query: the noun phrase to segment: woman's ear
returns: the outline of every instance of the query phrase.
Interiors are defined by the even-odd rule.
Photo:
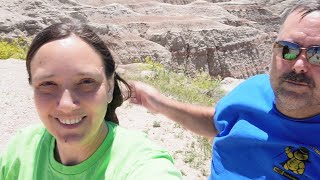
[[[114,86],[115,78],[114,80],[114,75],[111,76],[111,77],[107,79],[107,86],[108,84],[107,90],[108,88],[107,97],[108,103],[109,103],[111,102],[113,98]]]

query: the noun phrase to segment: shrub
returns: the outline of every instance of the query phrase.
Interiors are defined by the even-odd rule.
[[[27,50],[29,45],[28,41],[24,38],[22,37],[20,37],[10,42],[4,40],[0,40],[0,59],[7,59],[11,58],[20,59],[26,59]]]
[[[153,77],[146,78],[148,77],[128,77],[128,78],[145,82],[152,85],[167,95],[172,96],[177,99],[181,101],[197,104],[213,106],[223,95],[224,93],[219,87],[221,80],[220,78],[214,79],[211,78],[208,73],[206,73],[202,70],[201,70],[191,77],[191,76],[175,72],[166,68],[161,64],[153,60],[148,55],[145,59],[145,63],[149,65],[145,70],[150,70],[157,74]]]

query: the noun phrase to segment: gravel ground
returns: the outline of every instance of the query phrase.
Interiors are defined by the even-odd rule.
[[[197,137],[166,118],[164,116],[152,114],[142,107],[126,103],[124,105],[117,109],[120,125],[131,129],[141,131],[147,133],[150,139],[168,149],[175,159],[175,164],[178,169],[182,171],[185,179],[190,180],[205,179],[209,172],[210,164],[211,154],[204,155]],[[12,136],[20,129],[36,123],[42,123],[39,119],[33,102],[32,89],[27,82],[27,75],[25,67],[25,61],[11,59],[9,60],[0,60],[0,70],[1,74],[0,83],[0,108],[1,112],[0,129],[0,152],[4,150],[5,146],[10,138]]]
[[[27,79],[27,75],[25,67],[25,61],[15,60],[0,60],[0,112],[1,110],[0,131],[1,134],[0,139],[0,151],[2,151],[5,145],[9,139],[17,130],[25,127],[35,123],[39,123],[36,110],[34,106],[32,95],[32,90],[28,83]]]

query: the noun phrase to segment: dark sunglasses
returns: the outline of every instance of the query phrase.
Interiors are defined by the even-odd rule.
[[[302,51],[302,50],[306,50],[306,57],[309,62],[310,63],[316,65],[320,65],[320,46],[311,46],[307,48],[301,47],[302,46],[296,43],[285,41],[277,41],[276,43],[275,41],[273,48],[279,50],[283,59],[288,61],[292,61],[296,59]]]

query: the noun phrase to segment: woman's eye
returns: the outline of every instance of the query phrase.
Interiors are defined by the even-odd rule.
[[[56,92],[58,87],[56,83],[49,81],[45,82],[40,83],[36,89],[40,91],[38,92],[41,92],[47,94],[51,94],[55,92]]]
[[[78,84],[79,90],[82,92],[89,92],[93,91],[97,88],[99,83],[93,79],[85,79],[81,80]]]
[[[85,79],[81,80],[79,84],[90,84],[96,82],[92,79]]]
[[[39,85],[41,87],[46,87],[53,86],[57,85],[53,82],[47,81],[49,82],[44,82]]]

